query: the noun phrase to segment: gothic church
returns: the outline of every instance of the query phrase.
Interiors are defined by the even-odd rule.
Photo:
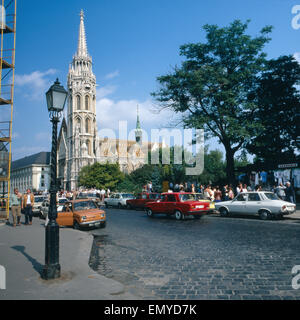
[[[96,105],[96,78],[92,70],[92,58],[88,55],[84,23],[84,15],[81,9],[80,19],[78,47],[69,68],[67,86],[69,94],[67,110],[67,119],[63,118],[58,139],[58,180],[62,189],[69,190],[74,190],[78,188],[78,175],[82,167],[96,162],[105,163],[119,163],[120,168],[123,172],[128,173],[138,168],[144,164],[148,155],[148,151],[157,149],[160,145],[143,142],[142,137],[142,131],[139,119],[139,115],[137,115],[137,123],[135,131],[135,141],[103,138],[97,136]]]

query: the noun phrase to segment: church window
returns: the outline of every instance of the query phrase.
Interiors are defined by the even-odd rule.
[[[90,133],[90,119],[88,118],[86,118],[85,123],[86,133]]]
[[[81,133],[81,122],[79,118],[78,118],[76,122],[76,124],[79,129],[79,133]]]
[[[86,143],[89,156],[90,154],[91,156],[91,145],[89,140],[86,141]]]
[[[89,97],[87,94],[85,97],[85,109],[88,110],[89,110]]]
[[[77,105],[76,106],[77,110],[80,110],[81,108],[80,104],[81,106],[81,101],[80,96],[77,96],[76,99],[76,103]]]

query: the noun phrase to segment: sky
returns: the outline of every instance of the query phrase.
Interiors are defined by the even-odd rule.
[[[205,34],[202,28],[204,24],[216,24],[220,26],[227,26],[236,19],[243,21],[251,20],[247,33],[256,36],[265,25],[275,26],[271,35],[272,40],[265,47],[264,51],[268,54],[268,58],[275,58],[287,54],[295,54],[300,57],[300,30],[292,27],[292,20],[296,15],[291,12],[295,5],[300,5],[300,1],[280,0],[212,0],[208,1],[200,0],[57,0],[48,1],[32,0],[18,0],[17,13],[16,56],[12,156],[14,160],[42,151],[51,151],[51,125],[48,115],[45,94],[57,77],[66,89],[68,68],[77,49],[80,15],[80,9],[84,10],[88,52],[93,58],[93,70],[97,80],[97,119],[98,129],[108,128],[117,129],[119,120],[128,120],[128,129],[135,129],[136,113],[136,106],[139,105],[141,125],[148,133],[151,128],[162,128],[174,123],[176,119],[168,112],[157,113],[155,102],[150,94],[158,89],[157,77],[170,72],[175,65],[180,65],[182,59],[179,55],[179,47],[184,44],[194,42],[205,42]],[[213,139],[208,142],[210,149],[225,150]]]

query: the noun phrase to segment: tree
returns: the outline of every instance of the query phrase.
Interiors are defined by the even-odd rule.
[[[295,161],[296,158],[295,151],[299,125],[300,95],[296,86],[300,84],[300,66],[296,60],[291,56],[282,56],[277,59],[273,59],[266,62],[266,67],[259,81],[258,86],[252,97],[260,107],[255,113],[256,120],[261,123],[262,129],[250,140],[246,146],[249,153],[256,155],[256,161],[274,162],[274,159],[281,162],[290,161]]]
[[[264,45],[270,40],[267,36],[273,28],[268,26],[262,29],[259,36],[253,37],[245,34],[249,21],[245,23],[236,20],[227,27],[221,28],[215,25],[204,25],[207,43],[190,43],[180,47],[180,55],[186,57],[180,68],[175,67],[173,72],[157,78],[161,88],[152,94],[163,108],[168,108],[182,115],[182,125],[187,128],[204,128],[207,138],[214,136],[223,144],[226,152],[226,175],[229,183],[234,183],[234,156],[236,152],[245,146],[259,126],[254,120],[254,114],[258,106],[253,100],[249,101],[248,96],[256,86],[258,77],[264,66],[266,54],[262,52]]]
[[[124,174],[120,171],[119,164],[110,164],[108,163],[104,164],[98,163],[94,163],[96,164],[86,166],[81,169],[79,175],[79,186],[83,186],[87,188],[108,189],[108,188],[112,191],[114,191],[117,185],[124,180]]]

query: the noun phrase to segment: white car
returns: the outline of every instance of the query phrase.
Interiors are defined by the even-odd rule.
[[[49,206],[49,200],[44,200],[41,205],[40,210],[40,218],[44,219],[48,216]],[[68,200],[65,198],[58,198],[57,208],[57,212],[62,212],[64,205],[64,203]]]
[[[287,202],[280,199],[274,193],[266,191],[262,191],[258,192],[246,192],[238,194],[233,200],[220,202],[216,202],[215,205],[216,209],[219,211],[221,216],[228,216],[232,214],[237,214],[258,215],[263,220],[274,218],[281,218],[285,215],[291,214],[296,211],[296,205],[292,203]]]
[[[105,198],[104,201],[104,203],[107,209],[110,206],[117,207],[119,208],[126,207],[127,203],[125,202],[130,199],[134,199],[135,198],[133,194],[127,193],[113,193],[109,198]]]
[[[37,195],[35,196],[34,197],[34,202],[32,210],[33,215],[39,215],[41,209],[42,203],[45,199],[45,197],[41,195]]]

